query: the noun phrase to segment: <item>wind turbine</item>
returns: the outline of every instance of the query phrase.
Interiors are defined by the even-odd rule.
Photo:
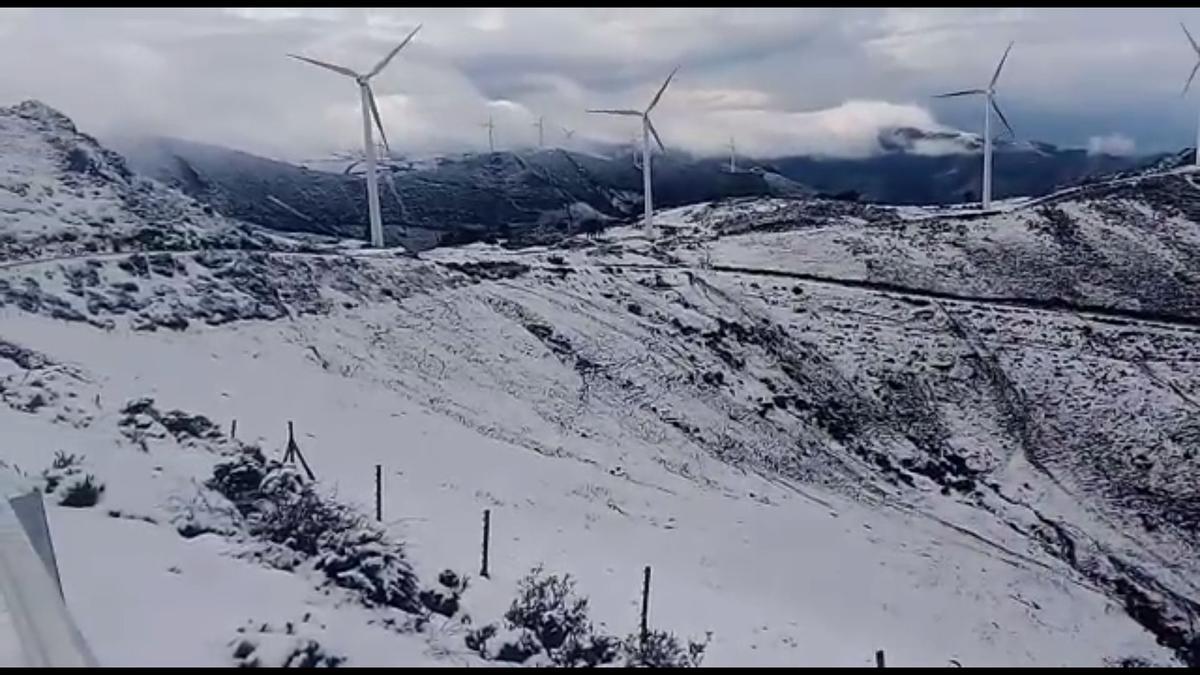
[[[571,141],[576,131],[565,126],[561,127],[565,138],[568,143]]]
[[[544,116],[539,116],[537,121],[531,126],[537,127],[538,131],[538,146],[539,148],[543,147],[544,143]]]
[[[1014,43],[1010,42],[997,66],[993,76],[986,89],[975,89],[959,91],[936,96],[933,98],[946,98],[973,95],[984,95],[985,105],[984,128],[984,150],[982,188],[982,207],[985,211],[990,208],[992,191],[992,149],[991,116],[993,109],[1010,134],[1016,135],[995,101],[995,87],[1006,59]]]
[[[1181,96],[1186,94],[1198,70],[1200,70],[1200,47],[1182,22],[1180,24],[1197,56],[1197,61],[1192,70],[1186,83]],[[1197,143],[1194,161],[1194,166],[1200,167],[1200,125],[1198,125],[1197,134]]]
[[[493,153],[495,152],[494,145],[494,127],[495,127],[492,116],[489,115],[488,122],[481,124],[481,127],[486,128],[488,132],[489,152]]]
[[[730,153],[729,168],[730,173],[736,173],[736,146],[733,137],[730,137],[729,143],[728,145]]]
[[[407,45],[421,28],[420,23],[408,36],[393,49],[366,74],[360,74],[348,68],[293,54],[289,56],[352,78],[359,84],[364,128],[364,149],[367,167],[367,191],[371,246],[382,248],[384,244],[376,167],[375,146],[372,137],[372,116],[378,129],[385,148],[390,153],[379,113],[369,81],[383,70],[403,47]]]
[[[661,149],[665,153],[665,148],[650,119],[649,114],[658,103],[678,68],[677,66],[668,76],[651,101],[648,107],[643,111],[624,109],[594,109],[586,111],[592,113],[640,117],[642,121],[642,165],[644,189],[644,209],[645,219],[644,226],[648,231],[652,225],[653,204],[652,199],[651,157],[650,137],[651,133]]]

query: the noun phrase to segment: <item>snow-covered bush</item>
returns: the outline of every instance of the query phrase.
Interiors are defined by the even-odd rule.
[[[338,667],[346,662],[346,657],[331,653],[318,640],[308,637],[296,636],[293,625],[289,623],[287,633],[281,633],[265,623],[257,632],[256,636],[239,638],[230,643],[233,648],[232,655],[234,664],[239,667],[279,667],[290,668]],[[239,629],[242,634],[246,631]]]
[[[538,565],[518,585],[518,595],[505,615],[506,621],[512,626],[530,631],[548,652],[559,649],[570,640],[577,640],[591,632],[591,624],[588,618],[588,602],[586,598],[576,596],[573,581],[569,574],[560,578],[556,575],[543,576],[543,569]]]
[[[68,454],[61,450],[56,452],[55,456],[52,462],[51,468],[57,470],[65,470],[80,463],[81,458],[73,454]]]
[[[574,582],[570,576],[545,575],[540,565],[519,582],[518,595],[504,616],[504,625],[487,624],[468,633],[465,645],[485,659],[534,665],[539,661],[558,667],[592,667],[622,661],[626,667],[694,667],[700,664],[711,633],[701,643],[689,640],[686,650],[675,635],[666,631],[652,631],[643,639],[637,633],[622,639],[596,631],[588,617],[588,600],[575,594]]]
[[[99,501],[99,497],[105,488],[103,484],[97,482],[94,476],[90,474],[81,477],[77,473],[67,479],[58,503],[63,506],[78,508],[84,508],[93,506]]]
[[[57,500],[60,505],[78,508],[84,508],[96,505],[105,487],[93,474],[84,474],[81,465],[84,457],[57,451],[50,467],[42,471],[42,479],[44,483],[43,492],[48,495],[57,495]]]
[[[711,639],[711,633],[707,633],[703,642],[688,641],[686,650],[681,644],[677,636],[667,631],[654,630],[648,632],[644,639],[637,633],[627,636],[622,646],[624,667],[665,667],[669,668],[692,667],[699,667],[708,644]]]
[[[180,443],[191,443],[220,440],[223,435],[213,422],[202,415],[192,415],[180,410],[158,411],[153,398],[144,397],[128,401],[121,411],[122,417],[117,424],[124,435],[144,450],[148,449],[146,443],[148,439],[163,439],[170,436]]]
[[[575,594],[574,583],[570,576],[544,575],[542,567],[538,565],[519,583],[518,595],[504,616],[506,631],[489,624],[471,632],[467,637],[467,646],[487,658],[500,661],[523,663],[535,655],[544,654],[550,663],[559,667],[594,666],[615,661],[620,643],[616,638],[596,633],[588,616],[588,600]]]
[[[446,590],[436,588],[424,589],[419,594],[420,601],[429,611],[451,618],[459,609],[462,595],[468,587],[468,577],[464,575],[461,576],[452,570],[446,569],[441,572],[438,577],[439,584]]]
[[[351,508],[324,498],[291,467],[274,460],[266,460],[257,448],[248,447],[236,456],[217,465],[207,485],[229,499],[242,517],[245,529],[253,536],[284,547],[311,563],[336,585],[357,592],[367,604],[389,606],[412,612],[419,611],[417,580],[406,559],[402,544],[384,539],[384,533]]]

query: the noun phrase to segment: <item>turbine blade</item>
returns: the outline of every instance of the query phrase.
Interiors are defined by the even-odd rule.
[[[382,143],[390,156],[390,149],[382,123],[373,92],[369,85],[364,84],[368,94],[368,99],[373,117],[380,134]]]
[[[679,68],[678,66],[672,70],[656,94],[645,112],[648,113],[656,106],[676,72],[677,72]]]
[[[997,104],[993,97],[990,102],[993,109],[997,114],[999,118],[1011,135],[1015,138],[1015,133],[1014,131]]]
[[[979,89],[971,89],[936,95],[932,98],[943,98],[956,97],[970,95],[977,95],[987,93],[983,90]]]
[[[314,65],[328,69],[333,71],[356,79],[359,75],[351,69],[302,56],[293,54],[288,54],[290,57],[307,62]]]
[[[642,116],[641,112],[634,110],[600,109],[590,109],[585,112],[592,113],[631,116]]]
[[[646,117],[646,123],[652,135],[656,141],[662,152],[665,153],[665,146],[661,140],[651,121],[649,117]]]
[[[1180,22],[1181,27],[1185,33],[1195,52],[1200,56],[1200,47],[1187,29],[1183,22]]]
[[[1010,41],[1010,42],[1003,55],[990,82],[989,89],[994,88],[995,85],[999,77],[1004,64],[1014,43]]]
[[[398,52],[409,43],[422,26],[419,24],[407,37],[381,60],[365,77],[369,79],[383,70]]]
[[[1186,95],[1193,80],[1198,70],[1200,70],[1200,60],[1198,60],[1191,72],[1186,82],[1182,92],[1181,91],[1181,96]]]

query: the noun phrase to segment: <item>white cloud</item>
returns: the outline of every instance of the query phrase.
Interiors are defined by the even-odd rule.
[[[664,140],[676,147],[715,154],[735,131],[739,146],[752,153],[803,150],[845,155],[873,152],[877,130],[889,125],[937,126],[927,95],[987,78],[1008,39],[1018,40],[1001,84],[1001,102],[1021,135],[1035,134],[1041,110],[1070,117],[1101,113],[1136,116],[1147,127],[1182,144],[1191,139],[1191,108],[1176,95],[1189,53],[1172,11],[1143,10],[609,9],[316,9],[264,8],[256,9],[0,10],[0,61],[23,66],[0,69],[0,106],[35,97],[62,109],[86,130],[101,135],[124,129],[176,135],[290,159],[357,145],[361,132],[354,87],[349,81],[284,57],[291,51],[365,70],[420,21],[423,31],[373,83],[395,147],[420,151],[487,147],[478,125],[487,118],[490,102],[506,100],[516,104],[496,130],[505,147],[535,142],[534,117],[544,114],[550,127],[571,126],[583,137],[628,139],[627,124],[584,114],[587,107],[642,107],[672,66],[682,66],[655,119]],[[1082,122],[1069,128],[1077,144],[1115,129],[1135,137],[1118,119],[1089,130]],[[934,109],[970,123],[958,101]]]
[[[878,139],[881,130],[897,127],[911,127],[933,130],[941,128],[928,111],[916,105],[864,100],[852,100],[828,109],[800,112],[740,109],[716,110],[706,114],[678,114],[678,106],[663,105],[663,111],[654,117],[656,126],[666,143],[705,155],[719,155],[727,152],[726,145],[731,136],[735,137],[739,152],[764,159],[795,154],[807,154],[837,157],[860,157],[875,154],[880,150]]]
[[[1133,139],[1118,133],[1114,133],[1103,136],[1092,136],[1088,142],[1088,154],[1099,155],[1129,156],[1135,153],[1136,145]]]

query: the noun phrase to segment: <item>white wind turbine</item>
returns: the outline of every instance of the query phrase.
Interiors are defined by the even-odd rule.
[[[542,148],[544,144],[544,116],[539,116],[536,122],[531,125],[538,129],[538,147]]]
[[[493,153],[495,152],[494,145],[494,129],[495,127],[493,119],[491,115],[489,115],[488,121],[480,126],[487,129],[488,133],[489,152]]]
[[[384,244],[377,177],[375,147],[373,140],[372,116],[378,129],[385,148],[390,153],[373,92],[368,81],[381,72],[402,48],[407,45],[421,27],[419,24],[407,37],[392,50],[366,74],[360,74],[348,68],[293,54],[289,56],[352,78],[359,84],[364,128],[364,151],[366,156],[368,207],[370,227],[370,238],[372,246],[382,248]]]
[[[982,209],[990,209],[992,190],[992,150],[993,140],[991,132],[991,116],[993,109],[1010,134],[1016,135],[995,101],[995,87],[1004,64],[1014,42],[1010,42],[1003,55],[987,88],[966,90],[939,95],[934,98],[944,98],[984,94],[985,106],[984,129],[984,148],[982,190]]]
[[[652,225],[653,204],[652,199],[651,154],[650,135],[652,135],[662,151],[665,152],[665,148],[650,119],[649,114],[658,103],[678,68],[677,66],[668,76],[646,109],[642,111],[623,109],[595,109],[586,112],[593,113],[640,117],[642,121],[642,165],[644,189],[644,209],[645,219],[644,226],[648,231]]]
[[[729,167],[730,173],[736,173],[736,146],[733,137],[730,137],[728,147],[730,152]]]
[[[1192,47],[1196,54],[1197,61],[1192,70],[1186,83],[1181,96],[1186,94],[1198,70],[1200,70],[1200,47],[1182,22],[1180,24]],[[1194,166],[1200,167],[1200,124],[1198,124],[1197,133],[1197,142],[1194,160]]]
[[[565,126],[561,126],[566,142],[569,144],[573,138],[575,130]]]

